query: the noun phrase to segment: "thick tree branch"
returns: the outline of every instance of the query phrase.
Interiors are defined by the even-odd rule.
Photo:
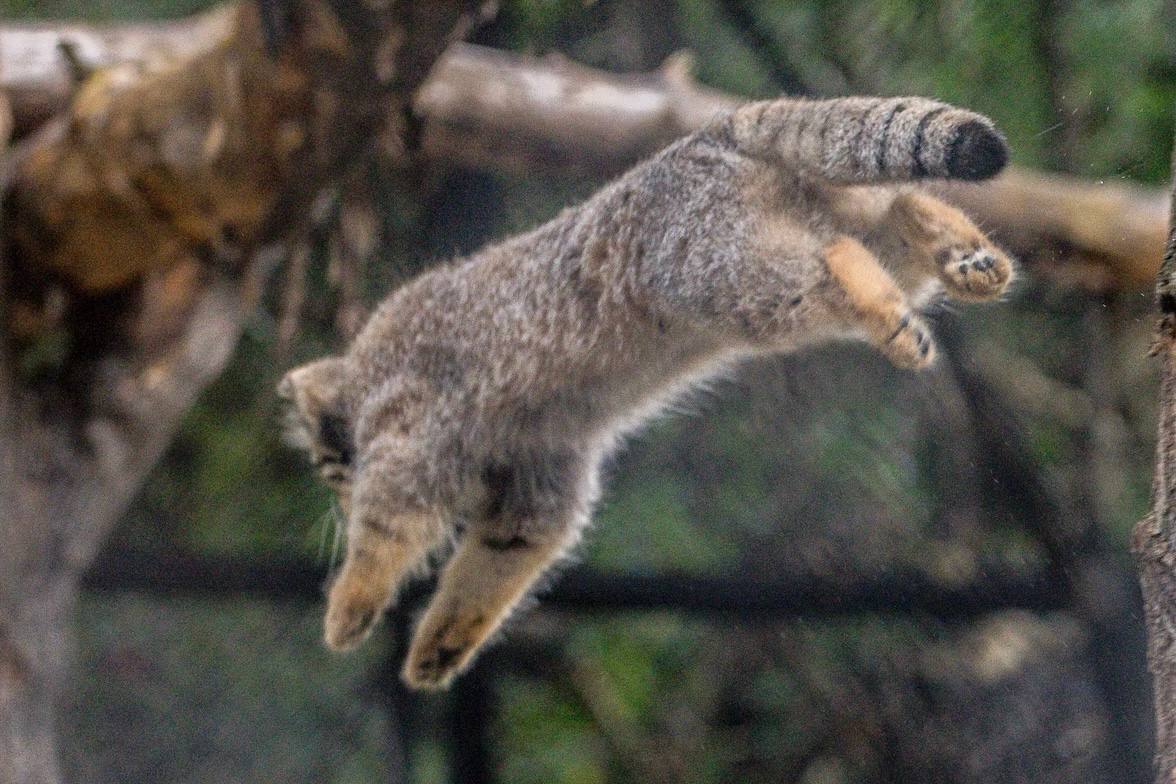
[[[1038,271],[1095,288],[1120,287],[1137,290],[1152,285],[1166,237],[1167,195],[1163,189],[1137,186],[1124,182],[1096,183],[1067,176],[1041,173],[1013,166],[1006,173],[987,184],[946,183],[936,187],[940,194],[966,210]]]
[[[612,74],[552,56],[541,60],[459,43],[441,58],[414,104],[424,123],[423,149],[436,160],[514,173],[541,171],[581,175],[620,172],[636,160],[737,104],[743,99],[700,86],[691,79],[686,58],[672,58],[662,70],[647,74]],[[1099,184],[1068,177],[1043,175],[1013,167],[1006,175],[982,186],[945,185],[942,192],[979,218],[993,232],[1040,271],[1096,288],[1115,286],[1138,288],[1151,280],[1164,242],[1165,196],[1158,190],[1119,184]],[[8,66],[9,58],[0,54],[0,88],[15,89],[18,126],[27,127],[35,120],[33,109],[63,99],[69,90],[69,66],[57,53],[62,43],[73,48],[84,62],[96,66],[143,59],[144,52],[181,46],[191,47],[196,36],[217,36],[216,14],[187,22],[126,28],[0,26],[0,52],[24,52],[20,67]]]
[[[618,76],[553,57],[541,61],[465,44],[450,48],[420,92],[415,107],[427,120],[424,150],[437,159],[519,173],[537,170],[577,173],[617,171],[738,104],[742,99],[702,87],[691,79],[686,58],[671,59],[658,73]],[[1104,184],[1013,168],[992,182],[977,185],[943,184],[935,189],[979,219],[991,232],[1041,272],[1097,288],[1116,286],[1138,288],[1154,278],[1156,262],[1164,241],[1166,200],[1162,191],[1120,184]]]

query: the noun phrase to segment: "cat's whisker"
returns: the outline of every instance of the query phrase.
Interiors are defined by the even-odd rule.
[[[322,563],[325,553],[328,526],[335,525],[334,507],[327,510],[321,515],[317,524],[320,532],[318,549],[316,559],[316,563]]]
[[[334,524],[332,547],[328,567],[328,572],[333,572],[338,561],[338,556],[345,538],[346,520],[342,518],[341,513],[337,507],[332,507],[331,513]]]

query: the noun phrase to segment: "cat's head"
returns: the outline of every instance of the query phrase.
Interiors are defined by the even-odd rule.
[[[323,481],[337,493],[345,512],[349,503],[355,452],[352,424],[344,393],[349,376],[347,362],[341,357],[327,357],[296,368],[287,373],[277,387],[278,394],[291,403],[286,418],[285,436],[288,443],[307,452]]]

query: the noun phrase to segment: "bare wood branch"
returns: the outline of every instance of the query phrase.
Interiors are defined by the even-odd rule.
[[[1040,271],[1064,276],[1068,273],[1059,267],[1081,263],[1101,270],[1108,283],[1136,289],[1153,284],[1166,236],[1167,198],[1165,190],[1131,185],[1125,182],[1091,182],[1012,167],[1007,173],[987,184],[950,183],[938,187],[941,194],[967,211],[1004,242],[1017,250]]]
[[[583,66],[554,55],[539,61],[501,51],[464,44],[448,50],[419,94],[414,107],[428,120],[425,151],[437,159],[522,173],[537,169],[576,174],[588,172],[609,173],[627,168],[632,162],[740,104],[744,99],[698,86],[689,76],[690,60],[683,54],[670,59],[660,71],[648,74],[615,75]]]
[[[226,5],[208,13],[179,21],[102,26],[56,22],[28,23],[6,22],[0,40],[0,84],[12,103],[18,133],[26,133],[65,108],[76,89],[77,81],[70,59],[90,71],[122,64],[142,65],[169,59],[187,59],[205,48],[209,41],[224,39],[229,35],[235,11]]]
[[[575,173],[616,171],[738,104],[740,98],[698,86],[690,77],[688,59],[671,59],[658,73],[619,76],[551,57],[541,61],[465,44],[450,48],[418,95],[415,107],[428,121],[424,150],[437,159],[519,173],[541,170]],[[1165,233],[1166,199],[1162,191],[1119,183],[1098,183],[1011,167],[1006,174],[986,184],[944,184],[936,189],[979,219],[988,229],[1039,271],[1096,288],[1115,286],[1137,288],[1152,280]]]
[[[416,98],[415,109],[426,121],[423,148],[434,160],[513,173],[541,171],[577,175],[614,173],[744,100],[697,84],[690,76],[689,59],[679,54],[655,73],[615,74],[582,66],[559,57],[536,59],[467,44],[456,44],[447,51]],[[977,217],[1004,242],[1045,273],[1092,288],[1138,288],[1152,280],[1165,237],[1165,192],[1121,183],[1098,183],[1055,175],[1045,175],[1013,167],[1007,174],[988,184],[944,186],[943,193]],[[19,127],[30,125],[29,107],[61,101],[69,94],[67,68],[55,54],[62,41],[71,42],[84,62],[98,67],[121,62],[141,62],[152,52],[193,46],[198,36],[218,36],[215,14],[180,23],[119,28],[0,25],[0,87],[14,91]],[[8,65],[7,51],[25,53],[19,67]],[[41,94],[40,104],[28,97]]]

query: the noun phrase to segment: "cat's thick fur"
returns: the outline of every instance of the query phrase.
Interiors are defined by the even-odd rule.
[[[1006,144],[987,118],[922,98],[850,98],[826,101],[782,100],[749,104],[684,138],[540,228],[424,274],[387,297],[345,355],[297,368],[282,382],[324,477],[338,492],[348,518],[346,559],[329,592],[324,634],[331,649],[357,646],[392,601],[399,585],[460,528],[463,533],[416,632],[403,673],[409,685],[441,687],[466,665],[548,567],[574,546],[598,496],[598,467],[618,441],[686,388],[749,355],[784,352],[836,339],[865,339],[901,367],[920,368],[934,360],[933,339],[916,309],[941,293],[967,300],[990,300],[1004,291],[1014,272],[1011,262],[960,211],[898,183],[926,178],[982,179],[997,174],[1007,160]]]

